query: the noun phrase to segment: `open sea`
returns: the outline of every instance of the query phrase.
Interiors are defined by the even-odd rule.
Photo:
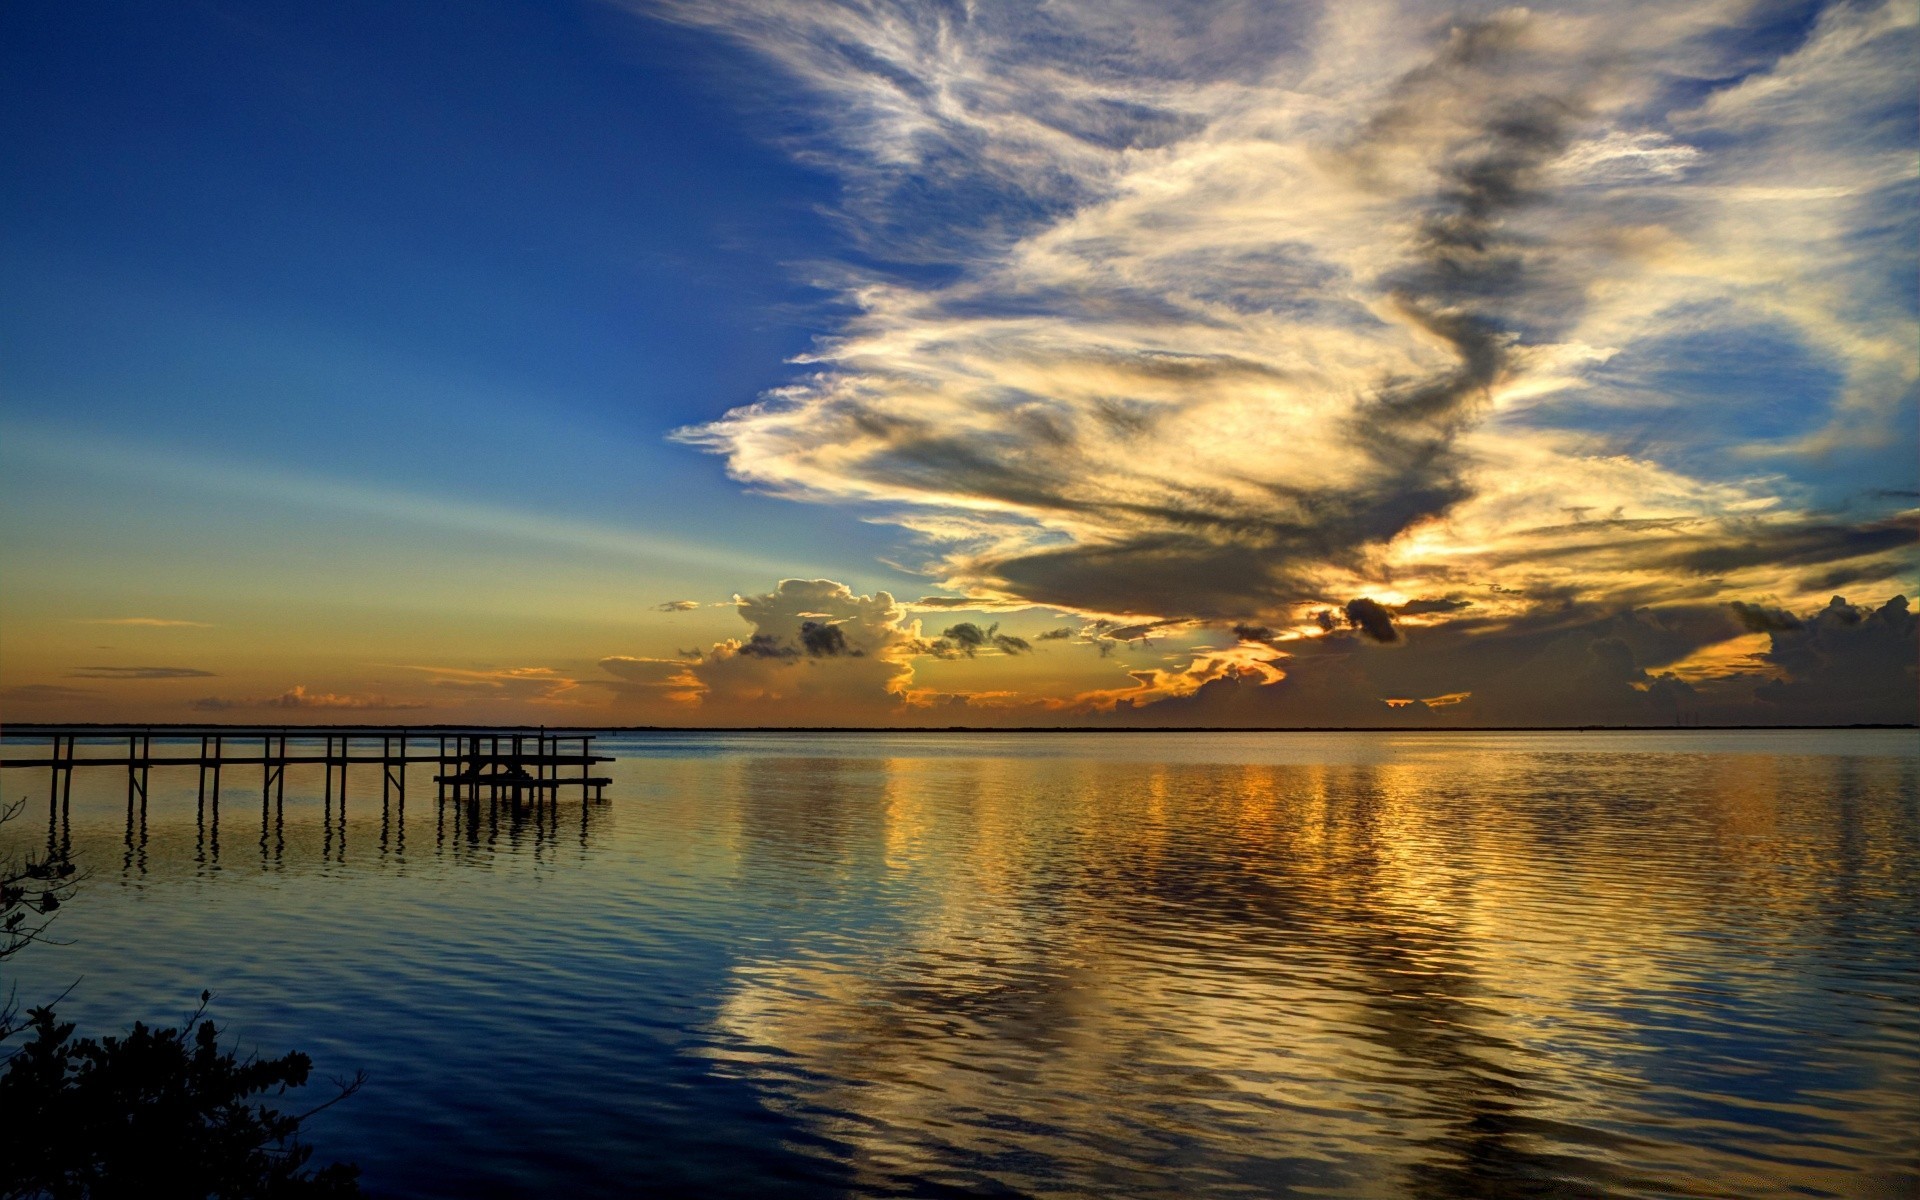
[[[367,1072],[364,1090],[309,1122],[317,1161],[356,1160],[371,1193],[388,1196],[1689,1197],[1920,1196],[1920,736],[1909,730],[1540,734],[658,734],[604,738],[606,800],[531,810],[435,802],[431,767],[414,767],[405,805],[382,804],[379,767],[355,767],[343,825],[322,803],[320,766],[292,767],[283,810],[262,812],[258,767],[227,770],[216,823],[197,817],[193,769],[155,769],[145,820],[128,820],[123,769],[76,771],[69,833],[84,879],[44,944],[0,963],[0,986],[33,1005],[71,988],[59,1015],[101,1035],[140,1019],[176,1024],[208,989],[230,1045],[313,1056],[317,1077]],[[13,769],[0,784],[28,804],[0,841],[41,846],[48,832],[45,773]]]

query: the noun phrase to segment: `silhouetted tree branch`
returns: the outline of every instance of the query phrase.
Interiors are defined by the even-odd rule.
[[[46,940],[45,932],[59,906],[71,896],[76,882],[74,865],[64,857],[50,852],[45,857],[10,850],[0,855],[0,960],[4,960],[33,942]],[[15,992],[10,987],[4,1000],[0,1002],[0,1042],[19,1030]],[[14,820],[24,810],[25,799],[0,807],[0,828]]]

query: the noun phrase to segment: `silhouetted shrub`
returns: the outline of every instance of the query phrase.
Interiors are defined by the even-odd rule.
[[[0,1003],[0,1042],[28,1033],[0,1070],[0,1198],[7,1200],[188,1200],[359,1196],[358,1168],[340,1163],[318,1169],[306,1166],[312,1151],[298,1140],[299,1125],[315,1111],[288,1115],[252,1098],[306,1086],[312,1067],[306,1055],[241,1060],[218,1046],[218,1031],[204,1013],[210,994],[180,1029],[153,1029],[138,1023],[127,1037],[73,1040],[74,1025],[57,1021],[51,1007],[31,1008],[21,1022],[10,991]],[[0,961],[43,937],[47,922],[74,889],[74,866],[50,850],[47,855],[0,853]],[[0,827],[19,815],[21,804],[0,806]],[[358,1090],[358,1075],[320,1109]]]
[[[137,1023],[128,1037],[74,1040],[74,1025],[59,1023],[49,1008],[30,1009],[23,1031],[29,1034],[0,1075],[0,1196],[78,1198],[328,1197],[360,1195],[356,1167],[338,1164],[315,1170],[306,1166],[312,1151],[296,1137],[301,1123],[311,1112],[290,1116],[251,1098],[305,1086],[312,1068],[306,1055],[295,1053],[276,1059],[241,1059],[219,1047],[217,1029],[205,1016],[203,1007],[180,1029],[156,1029]],[[340,1087],[336,1101],[359,1087],[359,1078]]]

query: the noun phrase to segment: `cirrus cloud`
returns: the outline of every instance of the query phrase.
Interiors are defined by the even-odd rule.
[[[1763,8],[1738,3],[1557,5],[1471,16],[1418,4],[1164,6],[1066,2],[1033,8],[683,0],[643,8],[738,40],[777,64],[811,101],[792,134],[797,152],[839,173],[868,256],[941,265],[918,275],[842,267],[838,280],[855,315],[805,359],[810,375],[680,436],[724,455],[736,478],[793,499],[866,505],[919,539],[928,572],[963,595],[1131,619],[1288,625],[1362,595],[1387,610],[1472,588],[1486,617],[1512,621],[1574,597],[1619,609],[1760,595],[1805,605],[1823,580],[1913,578],[1912,457],[1885,456],[1920,377],[1910,288],[1916,205],[1910,74],[1916,26],[1912,2],[1829,5],[1798,39],[1780,40]],[[1695,368],[1702,352],[1737,361],[1762,346],[1819,365],[1827,384],[1788,377],[1717,405]]]

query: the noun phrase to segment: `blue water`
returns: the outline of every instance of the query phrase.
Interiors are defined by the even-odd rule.
[[[404,811],[381,802],[378,768],[355,769],[344,827],[323,818],[319,767],[293,769],[283,813],[262,815],[256,768],[228,771],[216,833],[196,817],[193,770],[157,771],[144,825],[127,823],[124,771],[77,771],[70,832],[86,878],[53,929],[68,944],[33,948],[0,967],[29,1004],[76,984],[59,1011],[89,1032],[184,1016],[206,988],[231,1041],[269,1054],[304,1049],[322,1074],[369,1073],[365,1090],[310,1123],[320,1157],[357,1160],[375,1194],[403,1196],[1588,1196],[1917,1195],[1920,1183],[1920,747],[1912,732],[1633,734],[656,735],[613,740],[606,801],[532,814],[436,806],[426,768],[414,774]],[[44,778],[9,770],[7,794],[32,800],[0,838],[45,840]]]

